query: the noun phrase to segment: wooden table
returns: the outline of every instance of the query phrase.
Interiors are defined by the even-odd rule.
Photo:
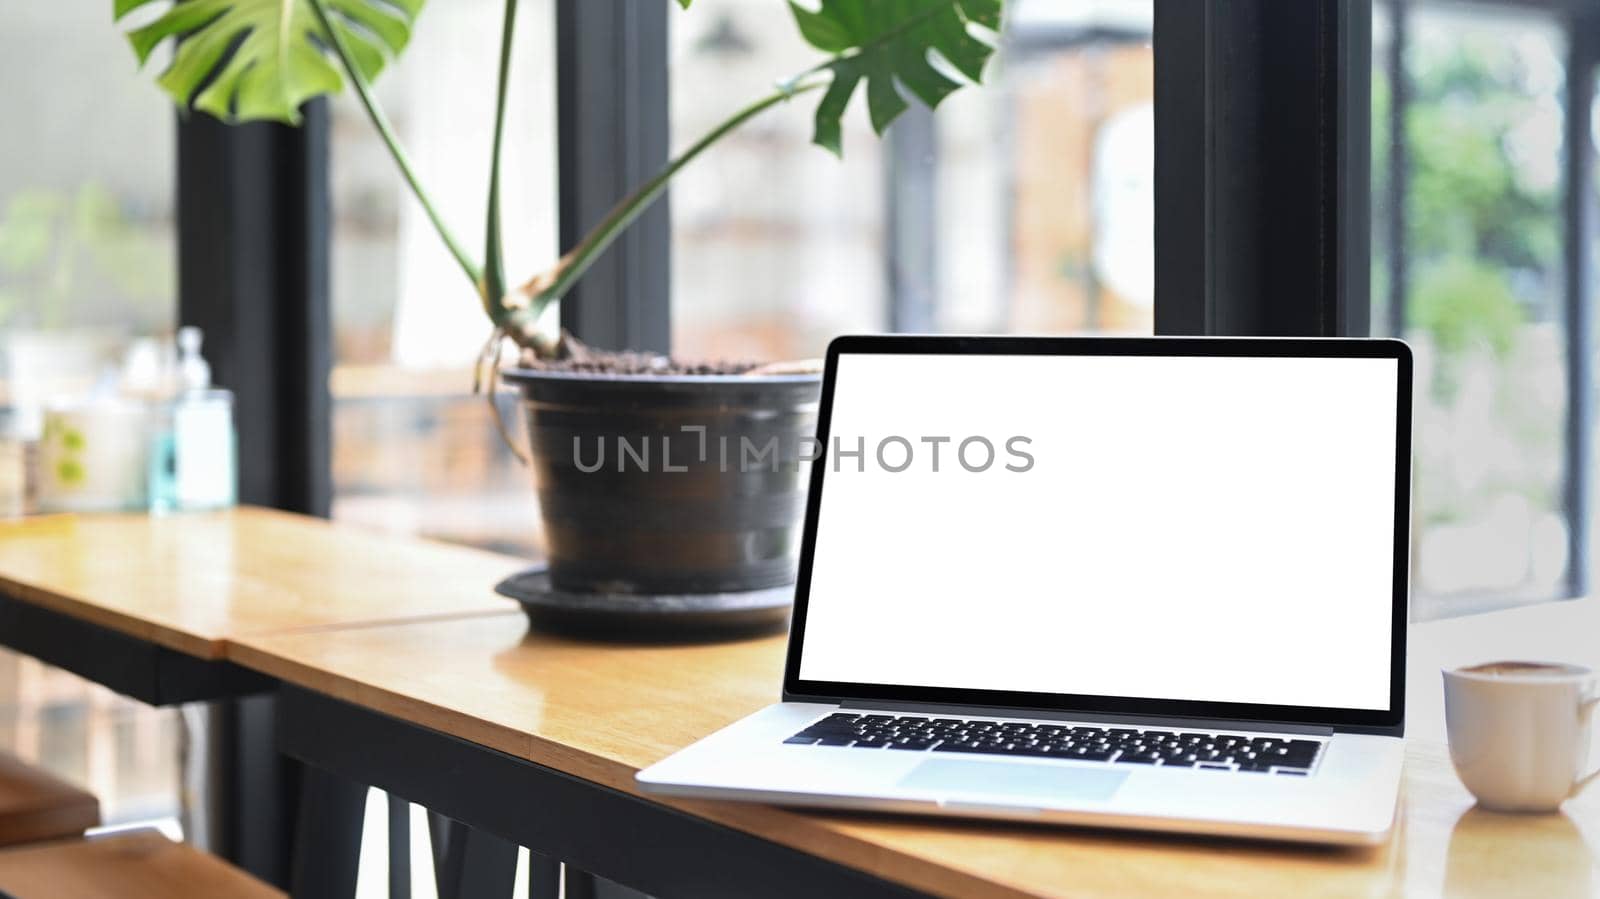
[[[1352,895],[1589,895],[1598,883],[1585,838],[1600,829],[1600,792],[1574,800],[1562,816],[1504,816],[1478,811],[1451,771],[1444,746],[1438,667],[1510,655],[1600,662],[1600,602],[1583,600],[1414,627],[1407,701],[1414,721],[1400,821],[1389,845],[1371,850],[1334,850],[1077,830],[810,813],[748,804],[666,801],[639,795],[633,772],[775,699],[781,675],[781,637],[712,646],[606,646],[529,633],[516,618],[492,618],[241,638],[231,657],[293,685],[280,702],[280,726],[288,750],[536,848],[563,853],[595,873],[663,894],[821,895],[827,887],[859,894],[897,895],[904,888],[947,896]]]
[[[263,879],[282,885],[288,878],[287,818],[294,786],[273,749],[274,680],[228,661],[230,641],[244,636],[318,631],[457,617],[515,614],[516,605],[492,593],[494,583],[527,563],[476,550],[372,533],[315,519],[255,508],[153,517],[145,515],[47,516],[0,523],[0,644],[157,707],[197,701],[227,701],[216,708],[224,751],[207,754],[221,853]]]
[[[509,612],[516,605],[490,592],[492,584],[524,564],[510,558],[471,549],[370,533],[302,516],[249,507],[225,512],[154,517],[145,515],[51,516],[0,523],[0,643],[153,705],[231,698],[269,689],[271,684],[225,662],[228,640],[245,636]]]
[[[245,636],[513,611],[515,604],[492,593],[493,583],[527,563],[474,549],[373,533],[316,519],[259,508],[245,507],[219,513],[171,515],[51,516],[0,523],[0,592],[22,601],[202,659],[223,659],[229,640]]]

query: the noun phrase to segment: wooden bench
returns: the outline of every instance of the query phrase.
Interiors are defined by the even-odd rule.
[[[100,825],[99,805],[95,796],[4,753],[0,753],[0,847],[80,836],[89,828]]]
[[[216,897],[220,899],[284,899],[284,894],[216,858],[184,844],[174,843],[155,831],[137,831],[97,838],[62,841],[0,851],[0,894],[15,899],[170,899],[174,897]]]

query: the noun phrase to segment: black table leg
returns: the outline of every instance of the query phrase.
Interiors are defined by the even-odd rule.
[[[514,884],[518,849],[516,844],[482,830],[473,829],[443,815],[429,813],[430,835],[433,844],[437,890],[440,899],[503,899],[511,895]]]
[[[597,899],[599,893],[597,880],[595,876],[568,864],[565,868],[565,899]]]
[[[296,899],[350,899],[355,893],[367,791],[366,786],[317,768],[308,766],[303,769],[296,831],[291,895]]]
[[[299,801],[301,764],[277,752],[275,737],[275,693],[210,703],[205,712],[205,749],[201,754],[208,832],[203,840],[209,850],[265,882],[285,889],[289,884],[292,864],[294,811]]]
[[[561,887],[561,865],[559,861],[534,850],[530,850],[529,861],[529,880],[528,899],[559,899]]]
[[[390,899],[411,899],[410,833],[410,802],[391,793],[386,795],[388,811],[388,870]]]

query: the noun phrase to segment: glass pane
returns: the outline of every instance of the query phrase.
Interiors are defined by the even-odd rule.
[[[37,404],[45,397],[88,389],[118,362],[129,338],[171,332],[176,308],[173,209],[174,116],[168,101],[137,69],[133,54],[100,7],[59,9],[23,3],[7,13],[7,24],[0,34],[0,84],[31,86],[0,95],[6,138],[0,142],[0,379],[9,388],[0,395],[19,405],[29,428],[37,426]]]
[[[1566,590],[1568,519],[1562,495],[1566,401],[1562,257],[1563,226],[1561,177],[1565,39],[1557,23],[1525,7],[1423,3],[1412,6],[1401,54],[1407,89],[1399,141],[1389,126],[1394,93],[1388,64],[1396,30],[1386,13],[1376,20],[1374,38],[1374,329],[1401,333],[1417,353],[1414,555],[1415,618],[1428,618],[1551,598]],[[1389,172],[1394,151],[1405,164],[1400,183]],[[1396,233],[1391,215],[1403,201],[1404,229]]]
[[[490,330],[480,302],[397,174],[388,152],[354,98],[346,94],[333,104],[332,188],[334,193],[333,298],[335,332],[334,413],[334,516],[370,525],[524,553],[537,553],[537,512],[530,477],[498,438],[486,400],[471,394],[471,367]],[[457,0],[427,6],[401,63],[380,80],[379,97],[441,213],[474,257],[481,256],[497,47],[503,4],[495,0]],[[551,0],[531,0],[520,7],[504,152],[502,199],[508,272],[522,279],[551,263],[556,256],[553,12]],[[519,421],[511,402],[501,403],[511,427]]]
[[[815,97],[806,94],[747,123],[676,177],[672,191],[673,351],[686,358],[792,359],[818,355],[829,338],[841,332],[881,330],[887,323],[886,284],[882,258],[884,218],[883,155],[858,97],[845,121],[843,160],[809,143]],[[820,55],[800,39],[791,15],[767,0],[710,0],[671,20],[671,131],[674,150],[683,147],[783,79],[815,65]]]
[[[0,240],[0,517],[16,513],[23,460],[18,439],[37,439],[42,400],[100,389],[115,393],[118,366],[132,338],[170,337],[176,313],[173,199],[174,113],[168,99],[137,68],[135,58],[101,3],[9,3],[0,37],[0,102]],[[173,829],[178,811],[177,713],[148,708],[27,658],[0,650],[0,750],[44,766],[99,795],[106,824],[160,822]]]
[[[1015,333],[1153,333],[1154,198],[1152,2],[1013,0],[1001,47],[985,86],[953,95],[937,112],[939,296],[936,324],[940,331]]]
[[[1012,0],[1001,45],[982,87],[954,93],[929,121],[915,105],[882,141],[872,134],[860,96],[846,115],[842,161],[810,144],[813,98],[804,98],[754,120],[680,175],[672,192],[674,350],[685,357],[778,359],[816,356],[835,334],[894,329],[1005,332],[1152,331],[1153,262],[1153,80],[1150,0]],[[807,69],[820,57],[799,38],[792,19],[763,0],[706,0],[672,23],[672,125],[674,146],[683,146],[781,78]]]

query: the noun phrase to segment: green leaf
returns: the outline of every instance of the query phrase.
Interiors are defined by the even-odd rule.
[[[894,70],[888,58],[882,54],[874,54],[866,58],[867,80],[867,95],[869,115],[873,128],[881,136],[890,123],[909,107],[895,86]]]
[[[850,31],[833,18],[820,12],[812,12],[791,1],[790,6],[803,38],[814,47],[830,53],[841,53],[851,49],[854,45]]]
[[[156,80],[180,107],[199,110],[229,122],[267,120],[298,124],[300,105],[312,98],[340,91],[344,81],[330,51],[330,38],[322,28],[309,0],[177,0],[152,21],[126,34],[142,65],[161,44],[174,44],[172,63]],[[425,0],[321,0],[362,77],[370,81],[404,50]],[[115,20],[159,0],[112,0]]]
[[[832,80],[816,111],[813,142],[831,151],[836,155],[842,155],[842,135],[841,118],[861,76],[853,63],[846,61],[835,64]]]
[[[939,69],[934,56],[972,83],[981,81],[984,67],[995,50],[993,42],[979,37],[973,30],[994,34],[1001,25],[1003,0],[822,0],[815,10],[790,0],[789,5],[801,34],[808,44],[833,56],[819,68],[831,71],[832,83],[815,110],[813,142],[838,154],[842,153],[841,118],[859,83],[865,79],[869,117],[879,135],[908,107],[902,87],[931,109],[964,84]]]
[[[681,8],[687,10],[691,6],[692,0],[677,0]]]

